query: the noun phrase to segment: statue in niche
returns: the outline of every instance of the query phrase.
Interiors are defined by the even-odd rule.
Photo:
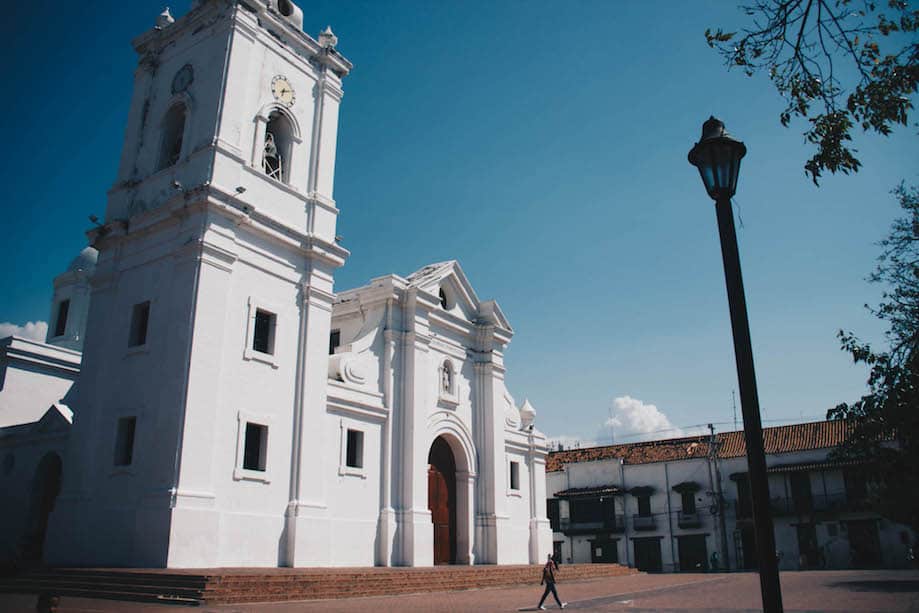
[[[452,370],[448,364],[444,363],[442,370],[442,391],[447,394],[451,393],[452,383]]]

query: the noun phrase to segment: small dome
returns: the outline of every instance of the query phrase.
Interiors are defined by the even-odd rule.
[[[87,246],[72,260],[67,269],[68,272],[79,271],[91,272],[94,270],[98,257],[98,251],[94,248],[90,246]]]
[[[534,423],[536,415],[536,411],[529,402],[527,398],[520,409],[520,416],[523,427],[526,428],[530,427]]]

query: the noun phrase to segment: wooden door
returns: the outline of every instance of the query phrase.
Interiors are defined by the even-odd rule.
[[[660,539],[655,537],[650,538],[633,539],[635,565],[638,570],[648,572],[662,572],[662,563],[660,543]]]
[[[679,565],[681,571],[695,572],[702,572],[708,569],[708,556],[706,542],[706,537],[703,535],[686,535],[677,537],[679,556]]]
[[[432,446],[429,456],[428,485],[428,506],[432,516],[434,539],[434,564],[449,564],[455,561],[456,553],[455,465],[449,445],[439,437]]]

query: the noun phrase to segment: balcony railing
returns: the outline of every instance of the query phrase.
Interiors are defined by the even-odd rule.
[[[871,502],[864,497],[851,496],[844,493],[812,495],[808,498],[796,498],[775,497],[770,500],[770,507],[775,514],[782,515],[792,515],[807,514],[816,512],[821,513],[870,511],[872,507]]]
[[[656,526],[655,517],[652,515],[643,516],[645,515],[633,514],[633,526],[636,531],[645,530],[654,530]]]
[[[775,515],[797,515],[815,513],[837,513],[871,511],[873,506],[870,500],[862,496],[851,496],[844,493],[813,495],[809,498],[798,499],[782,497],[774,497],[770,499],[770,510]],[[748,501],[734,500],[736,518],[741,519],[752,519],[752,503]]]
[[[623,516],[618,514],[613,517],[592,521],[573,520],[570,518],[561,518],[559,522],[561,532],[568,534],[583,534],[605,532],[621,533],[625,529]]]
[[[698,511],[688,512],[684,512],[681,510],[678,516],[678,526],[681,528],[695,528],[701,526],[701,520]]]

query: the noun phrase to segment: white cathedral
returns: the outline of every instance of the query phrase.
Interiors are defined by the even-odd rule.
[[[552,549],[552,537],[545,511],[545,437],[534,426],[535,411],[526,402],[519,408],[505,386],[503,355],[513,330],[496,302],[479,298],[456,261],[433,264],[405,277],[387,274],[351,291],[333,291],[334,273],[350,255],[337,241],[333,182],[342,80],[351,68],[330,28],[314,39],[302,32],[303,11],[289,0],[200,0],[179,20],[164,12],[153,29],[132,41],[139,56],[118,177],[109,192],[105,219],[87,234],[91,245],[56,280],[47,344],[11,337],[0,341],[0,558],[42,559],[50,565],[192,568],[231,566],[337,566],[537,563]]]

